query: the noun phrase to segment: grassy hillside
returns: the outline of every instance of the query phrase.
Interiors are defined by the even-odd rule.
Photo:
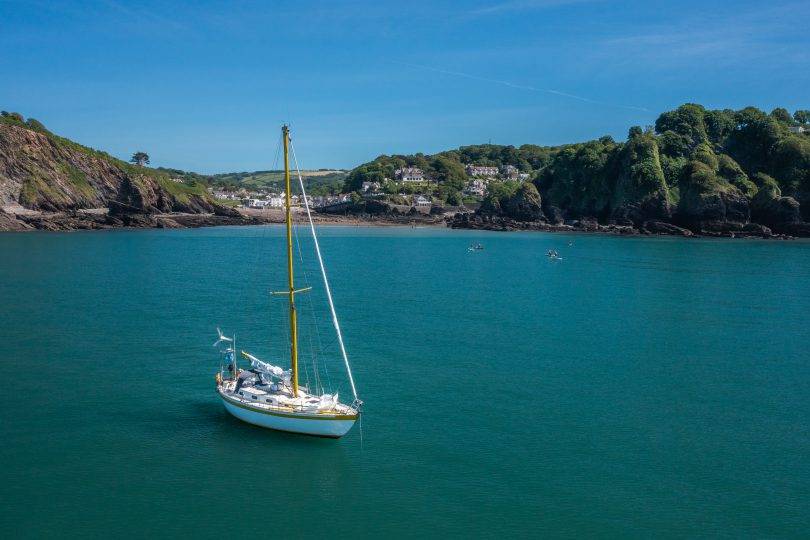
[[[21,114],[2,111],[0,115],[0,204],[19,204],[28,209],[51,211],[68,211],[109,206],[111,211],[152,213],[177,211],[194,213],[214,211],[217,207],[206,191],[207,183],[200,175],[191,175],[182,182],[176,182],[170,171],[134,165],[52,133],[40,122],[31,118],[26,120]]]
[[[19,127],[42,134],[57,146],[66,150],[79,152],[87,156],[103,160],[128,173],[151,177],[170,193],[185,201],[189,195],[204,196],[205,187],[216,186],[237,189],[267,189],[279,191],[283,190],[283,171],[277,170],[246,172],[238,172],[208,175],[178,169],[161,167],[155,168],[137,166],[114,157],[105,152],[93,149],[52,133],[40,122],[32,118],[26,119],[18,113],[5,113],[0,116],[0,124]],[[348,172],[343,170],[322,169],[301,171],[309,192],[313,195],[324,195],[340,193]],[[26,184],[24,193],[25,201],[36,201],[41,193],[50,195],[48,182],[34,174]],[[74,184],[87,195],[92,189],[82,173],[69,165],[61,165]],[[181,179],[181,183],[175,182],[171,179]]]
[[[211,175],[207,175],[170,168],[159,168],[156,170],[164,172],[173,178],[180,178],[187,183],[199,182],[214,187],[218,187],[233,190],[237,189],[283,191],[283,171],[275,170],[223,173]],[[329,195],[341,192],[345,182],[348,171],[332,169],[321,169],[300,171],[309,192],[313,195]]]
[[[53,133],[46,128],[42,123],[33,118],[25,119],[20,113],[1,111],[0,116],[0,124],[16,126],[42,134],[57,146],[66,150],[78,152],[89,157],[100,159],[130,173],[149,176],[157,180],[169,180],[170,176],[167,171],[159,168],[140,167],[121,160],[105,152],[88,147],[66,138]]]

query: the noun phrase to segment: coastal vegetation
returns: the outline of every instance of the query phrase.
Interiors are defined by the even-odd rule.
[[[751,106],[740,110],[710,110],[698,104],[686,104],[660,115],[651,127],[632,126],[625,141],[616,141],[608,135],[592,141],[553,147],[484,145],[466,146],[432,155],[421,154],[381,156],[350,171],[343,189],[350,191],[358,190],[366,182],[379,182],[387,191],[397,190],[392,184],[397,168],[418,167],[431,182],[424,188],[440,201],[451,204],[462,197],[460,192],[471,180],[464,168],[469,165],[512,167],[528,175],[527,183],[504,181],[497,177],[487,179],[487,190],[477,214],[481,221],[503,218],[518,221],[547,221],[552,223],[588,219],[603,223],[640,227],[646,222],[672,223],[696,231],[719,231],[749,224],[753,215],[763,225],[785,231],[806,232],[810,213],[810,112],[801,109],[791,114],[782,107],[767,113]]]
[[[166,171],[147,167],[148,158],[143,151],[133,155],[133,165],[50,132],[41,122],[31,118],[26,120],[20,113],[2,111],[0,115],[0,229],[45,228],[50,229],[97,228],[124,226],[180,226],[173,220],[161,217],[170,214],[208,214],[241,220],[239,214],[212,199],[207,190],[208,184],[200,179],[179,179]]]
[[[213,174],[209,175],[172,168],[159,167],[155,169],[165,173],[170,177],[188,184],[196,183],[227,192],[281,192],[284,188],[284,180],[283,171],[279,170],[251,171]],[[347,171],[336,169],[301,170],[302,178],[306,185],[308,194],[315,196],[327,196],[339,194],[343,189]]]
[[[138,151],[133,154],[130,160],[130,162],[140,166],[144,166],[149,164],[150,160],[148,154],[142,151]]]
[[[282,170],[266,170],[264,171],[225,173],[205,176],[205,181],[214,186],[231,191],[243,189],[252,190],[264,190],[278,192],[283,190],[284,175]],[[347,172],[339,169],[321,169],[317,170],[301,170],[302,178],[306,184],[308,193],[315,196],[333,195],[341,192]]]
[[[778,108],[768,113],[755,108],[711,110],[697,104],[686,104],[658,116],[653,126],[631,126],[624,141],[607,136],[584,142],[558,146],[474,144],[434,154],[383,155],[350,171],[326,169],[302,172],[310,195],[319,196],[350,193],[349,204],[338,211],[380,215],[409,205],[424,204],[460,210],[451,224],[463,227],[506,228],[538,228],[582,223],[646,232],[767,235],[774,233],[810,236],[810,111]],[[40,122],[15,112],[0,112],[0,203],[18,205],[34,211],[69,212],[106,207],[113,216],[178,212],[215,213],[237,217],[236,211],[212,199],[210,192],[282,191],[283,174],[276,170],[208,175],[167,168],[150,168],[146,151],[134,152],[131,164],[52,133]],[[474,214],[464,210],[464,204],[476,208]]]

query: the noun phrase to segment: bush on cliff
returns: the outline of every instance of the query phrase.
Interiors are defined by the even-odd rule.
[[[763,173],[756,173],[754,181],[758,187],[758,191],[751,201],[751,214],[752,220],[780,231],[785,226],[801,222],[801,215],[798,201],[792,197],[782,196],[782,192],[775,179]]]
[[[749,199],[753,197],[757,192],[757,187],[755,183],[750,180],[748,176],[736,162],[728,155],[722,154],[718,156],[718,171],[719,175],[727,180],[736,187]]]
[[[524,182],[513,195],[505,200],[502,204],[502,208],[505,215],[518,221],[535,221],[543,219],[543,214],[540,194],[536,187],[530,182]]]
[[[685,104],[672,111],[666,112],[660,115],[655,123],[655,130],[659,133],[664,133],[670,131],[682,136],[682,142],[692,149],[699,144],[708,142],[708,137],[705,122],[705,115],[706,111],[703,106],[696,104]]]
[[[657,220],[668,219],[671,214],[671,198],[660,159],[658,147],[654,135],[646,133],[631,138],[620,151],[618,173],[611,199],[611,213],[614,217],[631,221],[637,224],[650,219]]]
[[[489,183],[486,195],[483,200],[479,211],[484,214],[496,215],[502,213],[503,209],[503,204],[515,194],[520,187],[520,183],[511,181],[501,182],[494,181]]]
[[[536,184],[549,204],[565,209],[574,217],[603,215],[610,204],[617,154],[621,147],[610,138],[604,138],[577,145],[569,145],[561,148],[538,178]]]

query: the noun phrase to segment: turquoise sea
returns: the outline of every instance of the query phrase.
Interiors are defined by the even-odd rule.
[[[284,363],[283,301],[268,294],[284,287],[281,227],[0,234],[0,340],[5,380],[0,397],[0,529],[5,537],[399,537],[806,537],[810,531],[810,242],[800,241],[693,240],[528,233],[491,233],[437,229],[328,227],[321,230],[323,248],[365,412],[360,425],[339,441],[276,433],[240,423],[225,412],[214,391],[216,325],[237,336],[239,348]],[[302,315],[307,362],[316,350],[324,379],[350,399],[311,258],[298,267],[314,286]],[[558,249],[563,261],[548,261],[545,251]],[[471,242],[484,243],[484,252],[467,252]]]

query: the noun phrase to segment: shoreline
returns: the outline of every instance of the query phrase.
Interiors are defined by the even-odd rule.
[[[0,208],[0,232],[62,232],[96,230],[177,229],[222,226],[255,226],[285,223],[284,211],[236,211],[223,215],[209,213],[123,214],[110,214],[104,209],[94,209],[65,212],[24,211],[12,212]],[[315,225],[333,225],[387,227],[447,227],[447,221],[444,216],[430,216],[421,214],[417,217],[401,216],[369,216],[326,214],[312,212],[312,218]],[[297,208],[292,221],[297,224],[308,224],[305,212]]]
[[[470,214],[458,214],[448,221],[448,227],[455,229],[478,230],[485,230],[503,232],[534,232],[602,234],[631,237],[636,236],[667,236],[687,238],[708,238],[731,239],[752,238],[768,240],[788,240],[810,237],[810,228],[807,223],[785,224],[790,233],[781,230],[777,232],[763,225],[751,222],[747,223],[729,222],[708,222],[699,228],[688,228],[666,222],[649,220],[640,225],[601,224],[593,218],[586,218],[559,223],[551,223],[544,221],[523,222],[497,216],[484,216]]]
[[[567,223],[555,224],[544,222],[522,222],[501,218],[482,219],[474,214],[436,215],[424,214],[406,215],[331,214],[312,212],[314,225],[357,227],[445,228],[459,230],[498,232],[532,232],[590,234],[631,237],[643,237],[664,236],[689,238],[793,240],[804,236],[774,233],[766,227],[755,224],[725,224],[727,229],[696,232],[669,223],[651,222],[640,228],[630,225],[600,224],[593,220],[579,220]],[[167,214],[134,214],[110,216],[105,209],[94,209],[71,212],[41,212],[9,213],[0,208],[0,232],[60,232],[106,230],[165,229],[184,229],[227,226],[241,226],[284,225],[284,212],[280,210],[251,211],[235,210],[230,215],[173,213]],[[297,224],[308,224],[305,212],[299,208],[295,212],[293,222]]]

